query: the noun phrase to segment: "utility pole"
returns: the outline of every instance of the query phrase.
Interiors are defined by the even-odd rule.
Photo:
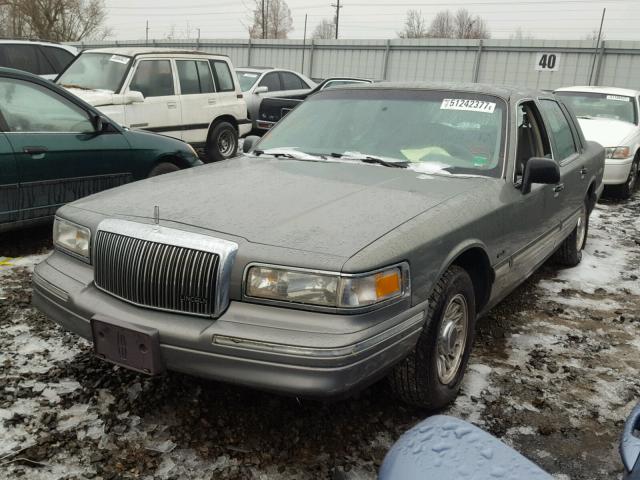
[[[265,31],[264,29],[265,35],[264,39],[268,38],[268,30],[269,26],[268,22],[269,8],[269,0],[265,0],[265,16],[266,14],[265,23]]]
[[[597,56],[600,44],[602,33],[604,20],[606,12],[606,8],[603,8],[603,12],[602,14],[600,26],[594,53],[592,65],[590,73],[588,85],[591,85]]]
[[[265,19],[266,19],[265,14],[265,0],[262,0],[262,38],[264,39],[266,38]]]
[[[305,14],[304,32],[303,37],[303,43],[302,60],[301,73],[305,74],[304,73],[304,62],[305,58],[306,42],[307,24],[308,14]]]
[[[147,19],[146,24],[146,42],[144,43],[148,44],[149,38],[149,22]]]
[[[335,39],[338,39],[339,31],[339,17],[340,9],[344,7],[340,5],[340,0],[337,0],[337,4],[331,4],[331,6],[336,8],[336,13],[335,20],[336,18],[335,25]]]

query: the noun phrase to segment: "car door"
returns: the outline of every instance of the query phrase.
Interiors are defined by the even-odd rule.
[[[554,159],[559,164],[561,181],[554,188],[550,199],[549,214],[554,216],[561,229],[558,233],[558,243],[572,231],[576,224],[580,209],[584,203],[588,184],[586,160],[582,154],[582,147],[580,140],[574,132],[567,114],[561,107],[559,103],[552,99],[543,98],[539,100],[545,124],[550,136]]]
[[[17,169],[11,145],[4,133],[0,133],[0,232],[3,230],[3,226],[16,221],[18,217],[19,189],[19,183]]]
[[[512,132],[515,142],[515,155],[512,175],[505,184],[501,197],[502,209],[501,216],[503,224],[502,235],[500,242],[500,259],[496,267],[496,277],[492,297],[499,297],[529,276],[555,249],[555,241],[558,229],[557,219],[549,216],[550,200],[553,196],[553,185],[533,184],[529,193],[523,194],[521,189],[524,171],[528,160],[533,157],[551,156],[551,146],[538,108],[533,100],[524,100],[517,105],[513,121]]]
[[[180,93],[179,98],[181,103],[183,128],[182,139],[190,143],[202,143],[206,142],[209,126],[213,119],[218,116],[222,107],[215,91],[211,68],[207,60],[184,59],[176,59],[175,63],[178,76]]]
[[[237,89],[231,67],[228,61],[221,59],[211,59],[210,63],[214,77],[217,94],[217,99],[218,115],[230,114],[239,119],[245,119],[247,114],[245,109],[246,107],[240,96],[239,89]]]
[[[85,109],[73,101],[71,95],[66,96],[57,91],[54,87],[20,78],[2,77],[0,81],[0,110],[4,124],[5,135],[13,150],[19,182],[18,208],[20,212],[18,220],[30,220],[51,216],[63,204],[93,193],[131,181],[129,144],[119,130],[113,128],[113,133],[96,132],[92,122],[93,111]]]
[[[161,133],[165,135],[180,139],[182,138],[182,110],[179,96],[176,89],[176,78],[172,60],[167,58],[145,59],[138,60],[130,77],[130,81],[123,91],[137,91],[143,93],[144,101],[126,105],[124,111],[126,125],[133,129],[142,129]]]

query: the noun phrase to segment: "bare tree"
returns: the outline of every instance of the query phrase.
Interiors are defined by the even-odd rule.
[[[415,9],[408,10],[403,30],[398,34],[400,38],[424,38],[428,37],[428,32],[425,20],[420,11]]]
[[[323,19],[315,28],[313,31],[312,36],[313,39],[335,39],[335,20]]]
[[[286,39],[288,35],[293,29],[293,22],[290,9],[285,0],[264,0],[264,14],[263,11],[263,0],[255,0],[255,5],[251,21],[252,23],[248,30],[251,38],[261,38]]]
[[[461,8],[455,13],[455,38],[464,39],[474,39],[489,38],[489,33],[484,20],[477,15],[475,16],[471,15],[468,10]]]
[[[437,13],[432,21],[428,30],[428,36],[435,38],[455,38],[455,29],[453,16],[449,10],[445,10]]]
[[[520,27],[518,27],[514,33],[510,35],[510,39],[515,40],[530,40],[535,39],[535,36],[530,32],[526,32]]]
[[[4,0],[2,4],[8,22],[4,24],[11,26],[11,35],[24,36],[31,36],[56,41],[76,41],[88,38],[105,38],[110,32],[103,26],[106,16],[103,0]]]

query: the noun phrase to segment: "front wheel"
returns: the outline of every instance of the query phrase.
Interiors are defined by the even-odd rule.
[[[152,169],[148,175],[148,178],[154,177],[156,176],[174,172],[175,172],[181,169],[178,166],[172,163],[168,162],[161,162]]]
[[[229,159],[236,155],[238,147],[238,132],[234,126],[227,122],[220,122],[214,126],[209,135],[206,146],[206,157],[209,162],[219,161]]]
[[[589,215],[586,201],[581,207],[580,214],[577,221],[576,226],[572,232],[563,242],[556,253],[556,258],[557,262],[566,267],[575,267],[582,261],[582,253],[587,240],[589,221]]]
[[[432,410],[442,408],[453,401],[457,396],[474,340],[476,310],[473,284],[468,274],[463,268],[454,265],[449,268],[436,284],[429,300],[427,316],[423,330],[413,351],[405,359],[395,366],[389,377],[392,390],[402,400],[407,403]]]

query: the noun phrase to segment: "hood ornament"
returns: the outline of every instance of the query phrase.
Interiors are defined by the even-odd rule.
[[[160,215],[159,210],[159,206],[155,205],[157,206],[154,206],[154,223],[157,225],[159,225]]]

